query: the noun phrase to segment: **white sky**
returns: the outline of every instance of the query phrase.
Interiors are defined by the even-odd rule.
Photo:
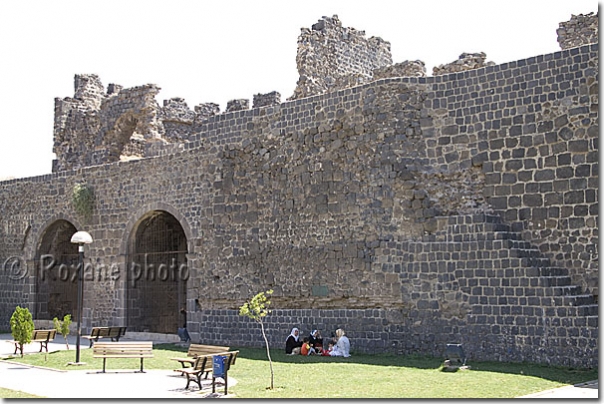
[[[485,52],[488,60],[498,64],[559,51],[556,32],[560,22],[569,20],[572,14],[585,14],[598,11],[598,1],[594,0],[462,0],[303,0],[163,0],[1,0],[0,5],[0,165],[0,178],[33,176],[51,172],[53,139],[54,99],[74,96],[74,74],[98,74],[105,88],[111,83],[130,87],[152,83],[162,88],[156,100],[161,106],[166,98],[183,97],[191,109],[202,102],[216,102],[224,112],[228,100],[240,98],[252,99],[254,94],[279,91],[283,103],[293,93],[298,77],[296,62],[297,39],[302,27],[309,28],[323,16],[338,15],[344,26],[366,31],[366,37],[377,36],[390,42],[394,63],[418,59],[424,61],[429,76],[434,66],[455,61],[462,52]]]

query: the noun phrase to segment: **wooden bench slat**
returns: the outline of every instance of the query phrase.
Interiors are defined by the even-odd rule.
[[[111,341],[119,342],[119,338],[125,335],[127,326],[110,326],[108,327],[92,327],[90,335],[86,336],[82,336],[90,341],[90,347],[92,347],[93,342],[97,342],[100,338],[111,338]]]
[[[182,368],[186,368],[190,367],[195,363],[195,359],[199,356],[207,355],[212,354],[216,354],[229,351],[230,347],[226,346],[221,346],[198,344],[190,344],[188,350],[186,358],[169,358],[172,360],[177,361],[181,364]]]
[[[40,353],[44,348],[48,353],[48,342],[49,342],[55,339],[57,331],[58,330],[54,329],[49,330],[33,330],[31,342],[40,342]],[[8,341],[15,344],[15,349],[14,354],[16,354],[19,346],[19,342],[12,340]]]
[[[144,372],[143,367],[143,358],[153,358],[153,351],[152,353],[153,343],[150,341],[146,342],[98,342],[93,345],[93,358],[103,358],[103,373],[105,373],[106,366],[106,358],[140,358],[141,362],[140,367],[140,372]]]
[[[201,344],[190,344],[187,356],[195,356],[208,354],[224,352],[229,350],[230,348],[226,346],[203,345]]]

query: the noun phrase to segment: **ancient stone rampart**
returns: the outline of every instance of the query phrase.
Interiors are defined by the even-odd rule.
[[[132,327],[142,316],[136,303],[148,284],[161,281],[133,278],[133,264],[140,254],[155,254],[156,241],[175,241],[170,251],[186,264],[185,295],[189,332],[195,342],[259,347],[262,342],[252,321],[238,316],[238,306],[257,292],[273,288],[273,312],[267,319],[269,342],[278,347],[294,324],[304,330],[345,328],[355,351],[442,355],[446,343],[462,342],[471,360],[525,361],[576,367],[598,367],[598,218],[599,47],[597,43],[498,65],[431,77],[384,78],[358,86],[277,104],[223,113],[208,104],[204,120],[194,119],[187,142],[169,143],[159,148],[155,157],[56,172],[49,175],[0,182],[0,260],[9,269],[0,273],[0,324],[6,324],[16,304],[26,305],[36,313],[46,313],[47,305],[42,256],[58,251],[69,256],[67,229],[88,230],[95,240],[85,251],[92,273],[85,286],[84,328],[120,323]],[[76,211],[71,196],[75,185],[85,183],[95,194],[90,218]],[[190,116],[179,99],[163,105],[173,110],[172,119]],[[88,106],[74,101],[74,110],[101,111],[93,96]],[[144,229],[163,219],[163,232],[145,234]],[[163,288],[151,295],[156,301],[167,292]],[[157,315],[148,327],[168,321]]]

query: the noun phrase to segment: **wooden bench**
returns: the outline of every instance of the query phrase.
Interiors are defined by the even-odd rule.
[[[153,345],[151,341],[145,341],[139,342],[98,342],[93,345],[93,358],[103,358],[103,369],[102,373],[105,373],[106,366],[106,358],[140,358],[140,372],[144,374],[143,365],[143,358],[152,358],[153,354],[152,349]]]
[[[191,381],[197,383],[201,391],[202,388],[201,383],[201,377],[204,372],[206,374],[205,378],[207,379],[209,372],[212,372],[213,368],[213,357],[216,355],[226,356],[227,358],[224,364],[225,375],[233,364],[234,366],[239,351],[227,351],[210,354],[197,356],[193,363],[193,366],[179,369],[174,369],[174,371],[179,372],[188,379],[185,389],[188,389]],[[227,388],[227,379],[225,376],[225,392]]]
[[[183,368],[191,367],[195,363],[195,359],[199,356],[207,355],[211,354],[215,354],[229,351],[230,348],[226,346],[220,346],[197,344],[190,344],[187,354],[187,358],[171,358],[171,359],[179,362]]]
[[[90,343],[90,347],[92,347],[93,341],[97,343],[100,338],[111,338],[111,341],[115,342],[119,342],[119,338],[125,335],[126,329],[128,327],[122,326],[112,326],[110,327],[93,327],[89,336],[82,336],[82,338],[89,339]]]
[[[57,331],[55,328],[51,330],[34,330],[32,336],[31,342],[39,342],[41,347],[39,353],[44,349],[48,352],[48,342],[54,340]],[[19,344],[17,341],[11,340],[8,342],[14,343],[15,347],[14,355],[15,353],[16,355],[19,348]]]

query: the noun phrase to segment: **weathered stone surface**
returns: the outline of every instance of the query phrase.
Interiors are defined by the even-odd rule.
[[[253,108],[257,108],[271,106],[279,105],[281,102],[280,97],[281,97],[280,93],[275,91],[265,94],[255,94],[253,98]]]
[[[378,68],[373,71],[373,80],[392,77],[426,77],[426,71],[425,64],[423,61],[418,60],[414,61],[406,61],[389,66],[386,66]]]
[[[249,109],[249,100],[247,99],[233,99],[235,100],[231,100],[227,103],[226,112],[240,111]]]
[[[558,37],[557,39],[561,49],[567,49],[593,43],[598,43],[598,13],[595,14],[592,12],[585,15],[581,14],[577,15],[572,15],[570,20],[565,22],[561,22],[557,31]]]
[[[310,29],[302,28],[298,41],[298,49],[296,61],[300,77],[293,95],[288,100],[292,100],[317,95],[333,89],[338,80],[350,80],[342,77],[352,75],[357,75],[357,82],[363,78],[371,78],[374,69],[392,64],[390,43],[378,37],[365,38],[365,32],[343,26],[337,15],[330,17],[324,17]]]
[[[487,66],[492,66],[496,63],[486,61],[486,55],[483,51],[478,53],[462,53],[457,60],[448,64],[436,66],[433,69],[433,75],[435,76],[459,72],[476,69]]]
[[[117,91],[114,85],[111,93],[104,93],[104,89],[97,75],[76,75],[74,98],[55,99],[54,152],[57,158],[53,164],[53,171],[60,171],[117,161],[143,157],[144,141],[162,141],[165,130],[158,119],[159,107],[155,101],[155,96],[160,90],[156,85],[146,85]]]
[[[209,117],[214,116],[220,113],[220,108],[218,104],[214,103],[203,103],[198,105],[194,108],[198,118],[204,120]]]

